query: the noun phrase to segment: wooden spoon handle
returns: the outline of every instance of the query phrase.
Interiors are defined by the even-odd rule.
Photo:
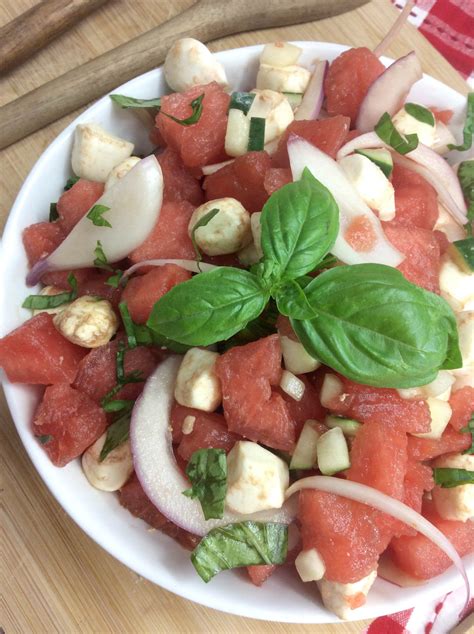
[[[271,11],[268,3],[263,0],[242,0],[231,2],[227,0],[199,0],[188,9],[175,17],[128,42],[64,74],[0,108],[0,149],[7,146],[97,98],[122,83],[161,64],[172,43],[179,38],[191,36],[204,42],[242,31],[300,23],[332,16],[363,5],[368,0],[271,0]]]
[[[0,75],[18,65],[88,14],[109,0],[44,0],[20,15],[9,23],[0,28]]]

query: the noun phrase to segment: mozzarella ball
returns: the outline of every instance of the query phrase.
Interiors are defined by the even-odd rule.
[[[66,308],[54,317],[54,324],[58,331],[67,339],[77,345],[88,348],[95,348],[107,344],[118,329],[118,319],[109,301],[89,296],[84,296],[75,300]]]

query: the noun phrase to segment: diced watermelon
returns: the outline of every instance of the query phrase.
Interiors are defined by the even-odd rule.
[[[86,395],[74,389],[65,382],[47,387],[42,400],[35,413],[33,424],[34,435],[40,437],[40,441],[54,465],[61,467],[82,454],[105,431],[107,422],[105,411]]]
[[[324,87],[326,98],[326,109],[329,115],[344,115],[350,117],[354,124],[358,113],[360,105],[373,81],[383,73],[384,67],[375,54],[366,47],[348,49],[337,57],[330,66],[324,82]]]
[[[178,151],[184,164],[191,167],[216,163],[225,160],[224,144],[227,124],[227,114],[230,97],[215,81],[204,86],[198,85],[182,93],[175,93],[162,97],[160,113],[156,116],[156,124],[165,142],[174,149]],[[169,114],[179,119],[185,119],[192,114],[191,102],[204,94],[202,102],[202,113],[197,123],[186,126],[175,122],[164,114]]]
[[[279,142],[277,152],[273,154],[272,159],[275,165],[283,167],[289,167],[289,162],[287,148],[287,144],[290,133],[303,138],[333,158],[335,158],[337,153],[340,148],[346,141],[350,125],[350,118],[339,115],[328,119],[306,121],[308,120],[293,121],[288,127],[281,137]]]
[[[65,237],[64,231],[58,222],[41,222],[27,227],[23,232],[22,237],[23,243],[28,259],[30,266],[33,266],[38,260],[51,254],[59,245]]]
[[[447,453],[456,452],[461,452],[471,446],[471,438],[470,434],[462,433],[454,430],[449,424],[440,439],[432,439],[420,438],[409,436],[408,441],[408,455],[415,460],[421,461],[430,460],[436,457]]]
[[[249,575],[251,582],[256,586],[260,587],[273,573],[277,569],[277,565],[273,564],[265,564],[261,565],[257,565],[247,566],[247,571]]]
[[[81,296],[87,295],[100,297],[109,301],[116,309],[120,300],[121,292],[121,288],[116,288],[108,284],[107,281],[113,273],[105,271],[92,271],[87,277],[79,282],[78,287],[78,295]]]
[[[248,212],[260,211],[268,198],[268,194],[265,188],[265,176],[268,170],[272,165],[269,155],[265,152],[250,152],[237,158],[231,163],[205,178],[203,186],[207,201],[224,197],[230,197],[238,199]]]
[[[199,206],[203,201],[203,193],[199,181],[188,172],[182,161],[178,152],[168,146],[163,152],[157,155],[157,159],[162,169],[164,181],[164,187],[163,200],[166,202],[178,202],[182,200],[186,200],[195,206]]]
[[[396,222],[403,225],[418,227],[424,229],[432,230],[438,218],[439,212],[436,191],[422,176],[410,170],[395,164],[392,176],[392,183],[395,190]]]
[[[365,215],[358,215],[351,220],[344,232],[344,238],[349,245],[357,252],[366,252],[371,250],[376,242],[377,236],[371,223]]]
[[[453,564],[445,553],[428,538],[418,533],[414,536],[402,536],[393,539],[390,545],[390,553],[395,563],[405,572],[420,579],[429,579],[442,573]],[[474,551],[474,522],[461,522],[442,519],[436,512],[434,505],[431,501],[425,501],[423,507],[423,515],[439,529],[449,540],[461,556]]]
[[[432,292],[439,293],[440,251],[439,243],[432,231],[412,226],[403,225],[395,221],[382,223],[387,238],[405,257],[402,263],[397,267],[405,277],[409,281]]]
[[[265,174],[264,183],[264,187],[269,196],[282,187],[288,183],[292,182],[292,177],[290,168],[269,168]]]
[[[311,419],[320,421],[324,420],[326,410],[321,405],[319,397],[319,392],[306,375],[300,375],[299,378],[305,385],[305,391],[301,400],[297,401],[280,389],[278,391],[286,402],[290,417],[295,421],[296,425],[295,430],[297,436],[300,432],[306,420]]]
[[[436,229],[433,233],[433,234],[438,243],[438,244],[440,251],[440,256],[444,255],[447,251],[451,243],[450,243],[448,238],[446,234],[441,231],[437,230]]]
[[[434,486],[433,473],[431,468],[412,459],[408,459],[407,464],[407,468],[404,483],[404,491],[403,502],[419,513],[421,512],[423,499],[425,491],[431,491]],[[396,532],[396,536],[405,535],[412,535],[416,534],[416,530],[405,524],[401,524],[401,530]]]
[[[52,315],[45,313],[41,313],[33,317],[0,340],[0,365],[5,371],[11,382],[46,385],[60,383],[71,383],[76,375],[81,361],[87,353],[86,349],[76,345],[64,338],[54,326]]]
[[[474,388],[466,386],[452,393],[449,401],[452,411],[452,415],[449,422],[451,426],[458,431],[467,426],[470,419],[474,414]]]
[[[453,115],[453,111],[449,109],[443,110],[441,110],[433,106],[430,106],[429,109],[431,110],[435,117],[436,121],[438,121],[446,125],[451,121]]]
[[[158,221],[151,233],[143,243],[128,255],[134,264],[149,259],[161,259],[165,258],[180,259],[195,259],[195,252],[188,234],[188,227],[194,208],[188,201],[163,203]]]
[[[343,398],[335,397],[328,405],[330,410],[334,413],[361,421],[366,423],[375,422],[384,427],[392,427],[402,431],[413,433],[421,433],[429,431],[431,423],[431,416],[426,402],[421,400],[407,400],[400,397],[397,390],[389,388],[380,388],[358,384],[340,376],[343,386]]]
[[[167,519],[152,503],[146,495],[135,473],[133,473],[131,477],[119,492],[119,503],[130,512],[133,516],[141,519],[154,528],[161,531],[174,539],[186,549],[191,550],[195,548],[199,542],[201,538],[192,534],[177,526]]]
[[[90,351],[80,364],[73,387],[86,394],[98,403],[117,383],[116,372],[116,355],[119,343],[117,339],[105,345]],[[151,349],[139,346],[125,352],[124,370],[126,375],[135,372],[140,372],[144,382],[156,367],[156,361]],[[143,382],[126,384],[114,398],[119,399],[136,399],[143,389]]]
[[[155,303],[173,287],[178,284],[191,279],[191,274],[184,269],[172,264],[156,267],[144,275],[134,277],[128,283],[122,294],[121,300],[126,302],[132,319],[137,323],[144,324],[147,320]]]
[[[83,269],[75,269],[71,271],[51,271],[44,274],[41,279],[42,283],[46,285],[51,285],[61,289],[70,290],[70,286],[67,278],[72,273],[75,277],[79,286],[84,283],[87,279],[95,274],[95,269],[91,268],[85,268]]]
[[[287,405],[282,396],[270,388],[279,384],[281,376],[281,349],[278,335],[273,335],[242,346],[231,348],[217,360],[216,371],[222,386],[224,414],[230,431],[277,449],[292,450],[295,439],[295,426]]]
[[[104,184],[98,182],[79,179],[71,188],[62,194],[57,203],[57,208],[59,216],[59,223],[67,235],[77,223],[88,211],[100,197],[104,191]]]

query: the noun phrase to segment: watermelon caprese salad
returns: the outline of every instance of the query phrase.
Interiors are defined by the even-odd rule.
[[[150,122],[150,137],[157,150],[147,157],[134,156],[133,139],[121,139],[92,122],[76,126],[71,162],[73,173],[46,221],[26,227],[22,239],[31,266],[27,282],[43,287],[22,304],[34,314],[0,341],[0,364],[10,381],[46,386],[32,422],[32,432],[57,468],[80,457],[85,477],[96,489],[117,493],[121,506],[189,549],[194,570],[206,583],[223,570],[245,567],[257,587],[282,566],[295,566],[302,583],[315,582],[325,606],[344,619],[363,603],[377,575],[399,585],[420,585],[455,564],[470,588],[462,557],[474,550],[474,161],[469,158],[474,124],[474,97],[469,95],[462,143],[449,130],[450,111],[406,101],[410,89],[423,75],[414,51],[385,68],[378,58],[383,49],[350,48],[330,63],[317,59],[309,69],[298,63],[302,49],[285,41],[264,45],[254,91],[237,93],[228,85],[225,70],[202,43],[186,37],[172,45],[163,68],[172,94],[145,100],[126,95],[110,95],[116,106],[132,110]],[[467,157],[453,168],[444,157],[454,147]]]

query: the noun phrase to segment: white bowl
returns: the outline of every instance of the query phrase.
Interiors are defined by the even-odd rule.
[[[41,390],[35,387],[4,382],[4,390],[17,430],[32,461],[43,480],[62,507],[90,537],[116,558],[143,577],[185,598],[222,611],[259,619],[299,623],[321,623],[338,622],[338,618],[322,606],[314,584],[302,584],[291,569],[281,569],[259,589],[249,582],[244,571],[225,572],[207,585],[197,576],[189,560],[189,553],[168,537],[157,531],[149,532],[144,522],[134,518],[120,506],[116,495],[98,491],[89,485],[83,474],[78,459],[61,469],[54,467],[31,432],[30,424]],[[83,113],[60,134],[40,157],[25,182],[15,202],[6,225],[0,257],[0,335],[4,335],[29,317],[30,313],[20,307],[24,297],[32,291],[25,286],[27,262],[21,239],[21,232],[29,224],[47,219],[50,202],[58,199],[67,178],[71,175],[70,160],[74,129],[77,123],[95,121],[114,133],[136,142],[138,153],[151,150],[146,133],[134,114],[114,106],[108,97],[104,97]],[[452,568],[423,586],[415,588],[400,588],[378,578],[370,593],[366,605],[353,612],[353,620],[372,618],[411,607],[429,599],[434,599],[462,584],[459,574]],[[239,90],[252,89],[262,46],[252,46],[218,53],[217,58],[224,64],[232,87]],[[460,131],[465,98],[435,79],[425,76],[415,87],[410,95],[413,101],[455,110],[454,122]],[[155,97],[167,91],[161,69],[156,69],[134,79],[113,91],[144,98]],[[348,47],[327,43],[297,42],[304,49],[303,61],[310,61],[316,57],[332,60]],[[465,559],[470,574],[474,577],[474,556]]]

